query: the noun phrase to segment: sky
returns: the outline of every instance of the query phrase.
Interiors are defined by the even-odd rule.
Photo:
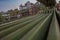
[[[35,3],[37,1],[35,0],[0,0],[0,11],[6,11],[11,9],[15,9],[19,7],[20,4],[24,4],[28,1],[33,2],[31,3]]]
[[[36,3],[38,1],[34,0],[0,0],[0,11],[6,11],[12,9],[14,9],[18,8],[20,4],[24,4],[28,1],[33,2],[31,3]],[[59,0],[56,1],[58,2]]]

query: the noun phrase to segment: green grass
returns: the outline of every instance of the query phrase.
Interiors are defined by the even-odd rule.
[[[42,18],[46,16],[44,16],[40,18],[38,18],[38,20],[37,19],[36,20],[26,25],[23,28],[16,30],[15,32],[12,33],[7,36],[6,36],[4,38],[1,39],[15,40],[18,39],[18,35],[20,39],[22,36],[34,27],[36,24],[39,23],[39,22]],[[47,15],[46,15],[47,16]]]
[[[25,22],[34,18],[38,16],[39,15],[34,15],[36,16],[32,16],[25,18],[19,19],[19,20],[8,23],[7,23],[3,25],[1,25],[0,30],[1,31],[8,28],[21,23]]]
[[[33,19],[20,24],[16,25],[13,26],[7,29],[1,31],[0,33],[0,35],[1,33],[0,38],[6,35],[8,35],[8,34],[13,32],[17,30],[18,29],[19,29],[24,26],[33,21],[41,17],[43,15],[39,16],[35,18],[33,18]]]

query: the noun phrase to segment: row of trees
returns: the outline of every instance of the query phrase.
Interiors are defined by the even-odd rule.
[[[36,0],[44,4],[46,5],[44,6],[51,7],[55,6],[56,2],[56,0]]]
[[[4,22],[4,21],[10,21],[10,18],[17,15],[19,13],[19,10],[18,9],[15,9],[13,10],[12,9],[7,11],[7,12],[0,12],[0,23]],[[5,13],[7,16],[4,15]],[[9,15],[8,15],[9,14]],[[3,15],[4,15],[4,16]],[[7,19],[7,20],[6,20]]]
[[[18,9],[12,10],[13,9],[7,11],[7,13],[11,15],[9,16],[14,16],[18,14],[19,10]]]
[[[2,20],[2,15],[0,11],[0,23]]]

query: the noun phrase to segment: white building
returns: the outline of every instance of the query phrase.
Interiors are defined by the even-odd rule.
[[[32,5],[33,7],[33,3],[32,3],[29,1],[24,4],[26,5],[22,5],[22,3],[19,7],[20,10],[26,9],[31,7]]]
[[[27,6],[21,4],[19,8],[20,10],[27,9]]]

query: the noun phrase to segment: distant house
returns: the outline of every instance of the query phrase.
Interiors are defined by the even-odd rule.
[[[24,5],[21,4],[19,8],[21,10],[27,9],[27,7],[28,6]]]
[[[28,8],[34,5],[34,4],[29,1],[25,3],[25,6],[29,7]]]
[[[22,11],[22,15],[29,15],[30,14],[30,10],[32,9],[30,9],[33,5],[33,3],[32,3],[29,1],[24,4],[26,5],[22,5],[22,3],[19,7],[20,11]]]
[[[20,12],[21,10],[23,14],[21,15],[29,15],[36,14],[40,9],[39,5],[41,4],[38,2],[37,2],[34,4],[29,1],[25,3],[25,5],[20,4],[22,5],[19,6]]]
[[[34,14],[32,15],[36,14],[37,14],[37,13],[40,9],[39,5],[40,7],[40,3],[38,2],[37,1],[34,5],[33,3],[29,10],[29,14],[31,15]]]
[[[22,17],[25,16],[29,16],[29,9],[23,9],[25,10],[21,10],[20,13]]]
[[[32,3],[29,1],[24,4],[26,5],[22,5],[22,3],[19,7],[20,10],[23,10],[28,8],[34,5],[32,4],[34,3]]]

